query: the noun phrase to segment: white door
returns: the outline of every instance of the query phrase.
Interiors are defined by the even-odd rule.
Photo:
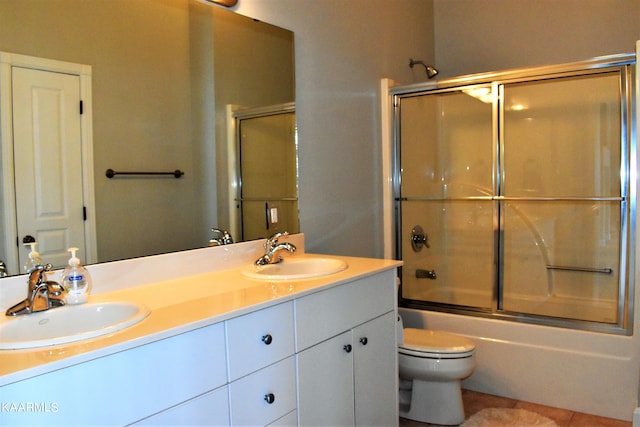
[[[85,240],[82,177],[82,160],[80,110],[80,78],[74,75],[17,67],[12,70],[15,184],[18,239],[21,246],[25,236],[33,236],[38,243],[38,249],[44,262],[60,267],[65,265],[68,258],[67,247],[74,246],[81,248],[79,258],[85,259],[83,248]],[[28,252],[27,248],[19,248],[20,267],[24,265]]]

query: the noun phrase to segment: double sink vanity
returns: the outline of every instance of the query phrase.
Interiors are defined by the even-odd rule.
[[[18,317],[0,319],[0,425],[396,425],[398,420],[396,342],[396,269],[401,262],[388,260],[312,255],[304,253],[304,235],[290,235],[288,240],[299,248],[282,262],[257,269],[252,263],[264,252],[262,240],[90,266],[94,288],[87,304],[62,307]],[[7,308],[25,296],[26,280],[22,277],[1,279],[0,302]]]

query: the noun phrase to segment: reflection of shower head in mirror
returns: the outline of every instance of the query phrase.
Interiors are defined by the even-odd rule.
[[[409,65],[411,69],[414,65],[419,64],[425,67],[425,70],[428,78],[431,79],[435,77],[438,73],[438,70],[432,66],[424,63],[423,61],[410,59]]]

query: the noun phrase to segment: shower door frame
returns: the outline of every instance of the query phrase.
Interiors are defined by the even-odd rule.
[[[494,273],[492,295],[492,305],[490,309],[404,299],[399,291],[399,306],[500,319],[535,324],[624,335],[632,335],[635,265],[635,238],[637,150],[634,95],[636,54],[625,54],[600,57],[585,61],[550,66],[525,68],[500,72],[469,75],[438,81],[389,88],[390,102],[393,107],[392,132],[392,165],[391,175],[393,199],[393,224],[394,258],[402,260],[402,239],[409,237],[402,234],[400,135],[400,110],[401,98],[449,92],[480,86],[490,86],[494,95],[492,107],[493,150],[492,185],[493,194],[484,199],[492,201],[494,207],[493,236]],[[505,311],[501,305],[504,284],[502,283],[504,238],[501,208],[508,201],[522,198],[503,197],[501,190],[504,170],[504,138],[502,124],[504,110],[502,105],[504,85],[510,83],[528,82],[560,77],[567,77],[600,73],[609,70],[620,70],[622,78],[621,103],[620,189],[622,194],[615,200],[620,202],[620,240],[617,323],[608,323]],[[556,201],[563,198],[547,198]]]

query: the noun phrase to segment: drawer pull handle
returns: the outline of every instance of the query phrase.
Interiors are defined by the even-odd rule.
[[[264,396],[264,400],[269,404],[273,404],[275,400],[275,396],[273,393],[269,393]]]
[[[272,343],[273,339],[271,335],[269,334],[262,336],[262,340],[266,345],[270,345]]]
[[[350,353],[352,350],[352,346],[351,344],[347,344],[346,346],[345,344],[343,348],[346,353]]]
[[[359,338],[361,339],[359,340],[362,345],[367,345],[368,343],[368,338],[366,337],[361,337],[363,338]]]

